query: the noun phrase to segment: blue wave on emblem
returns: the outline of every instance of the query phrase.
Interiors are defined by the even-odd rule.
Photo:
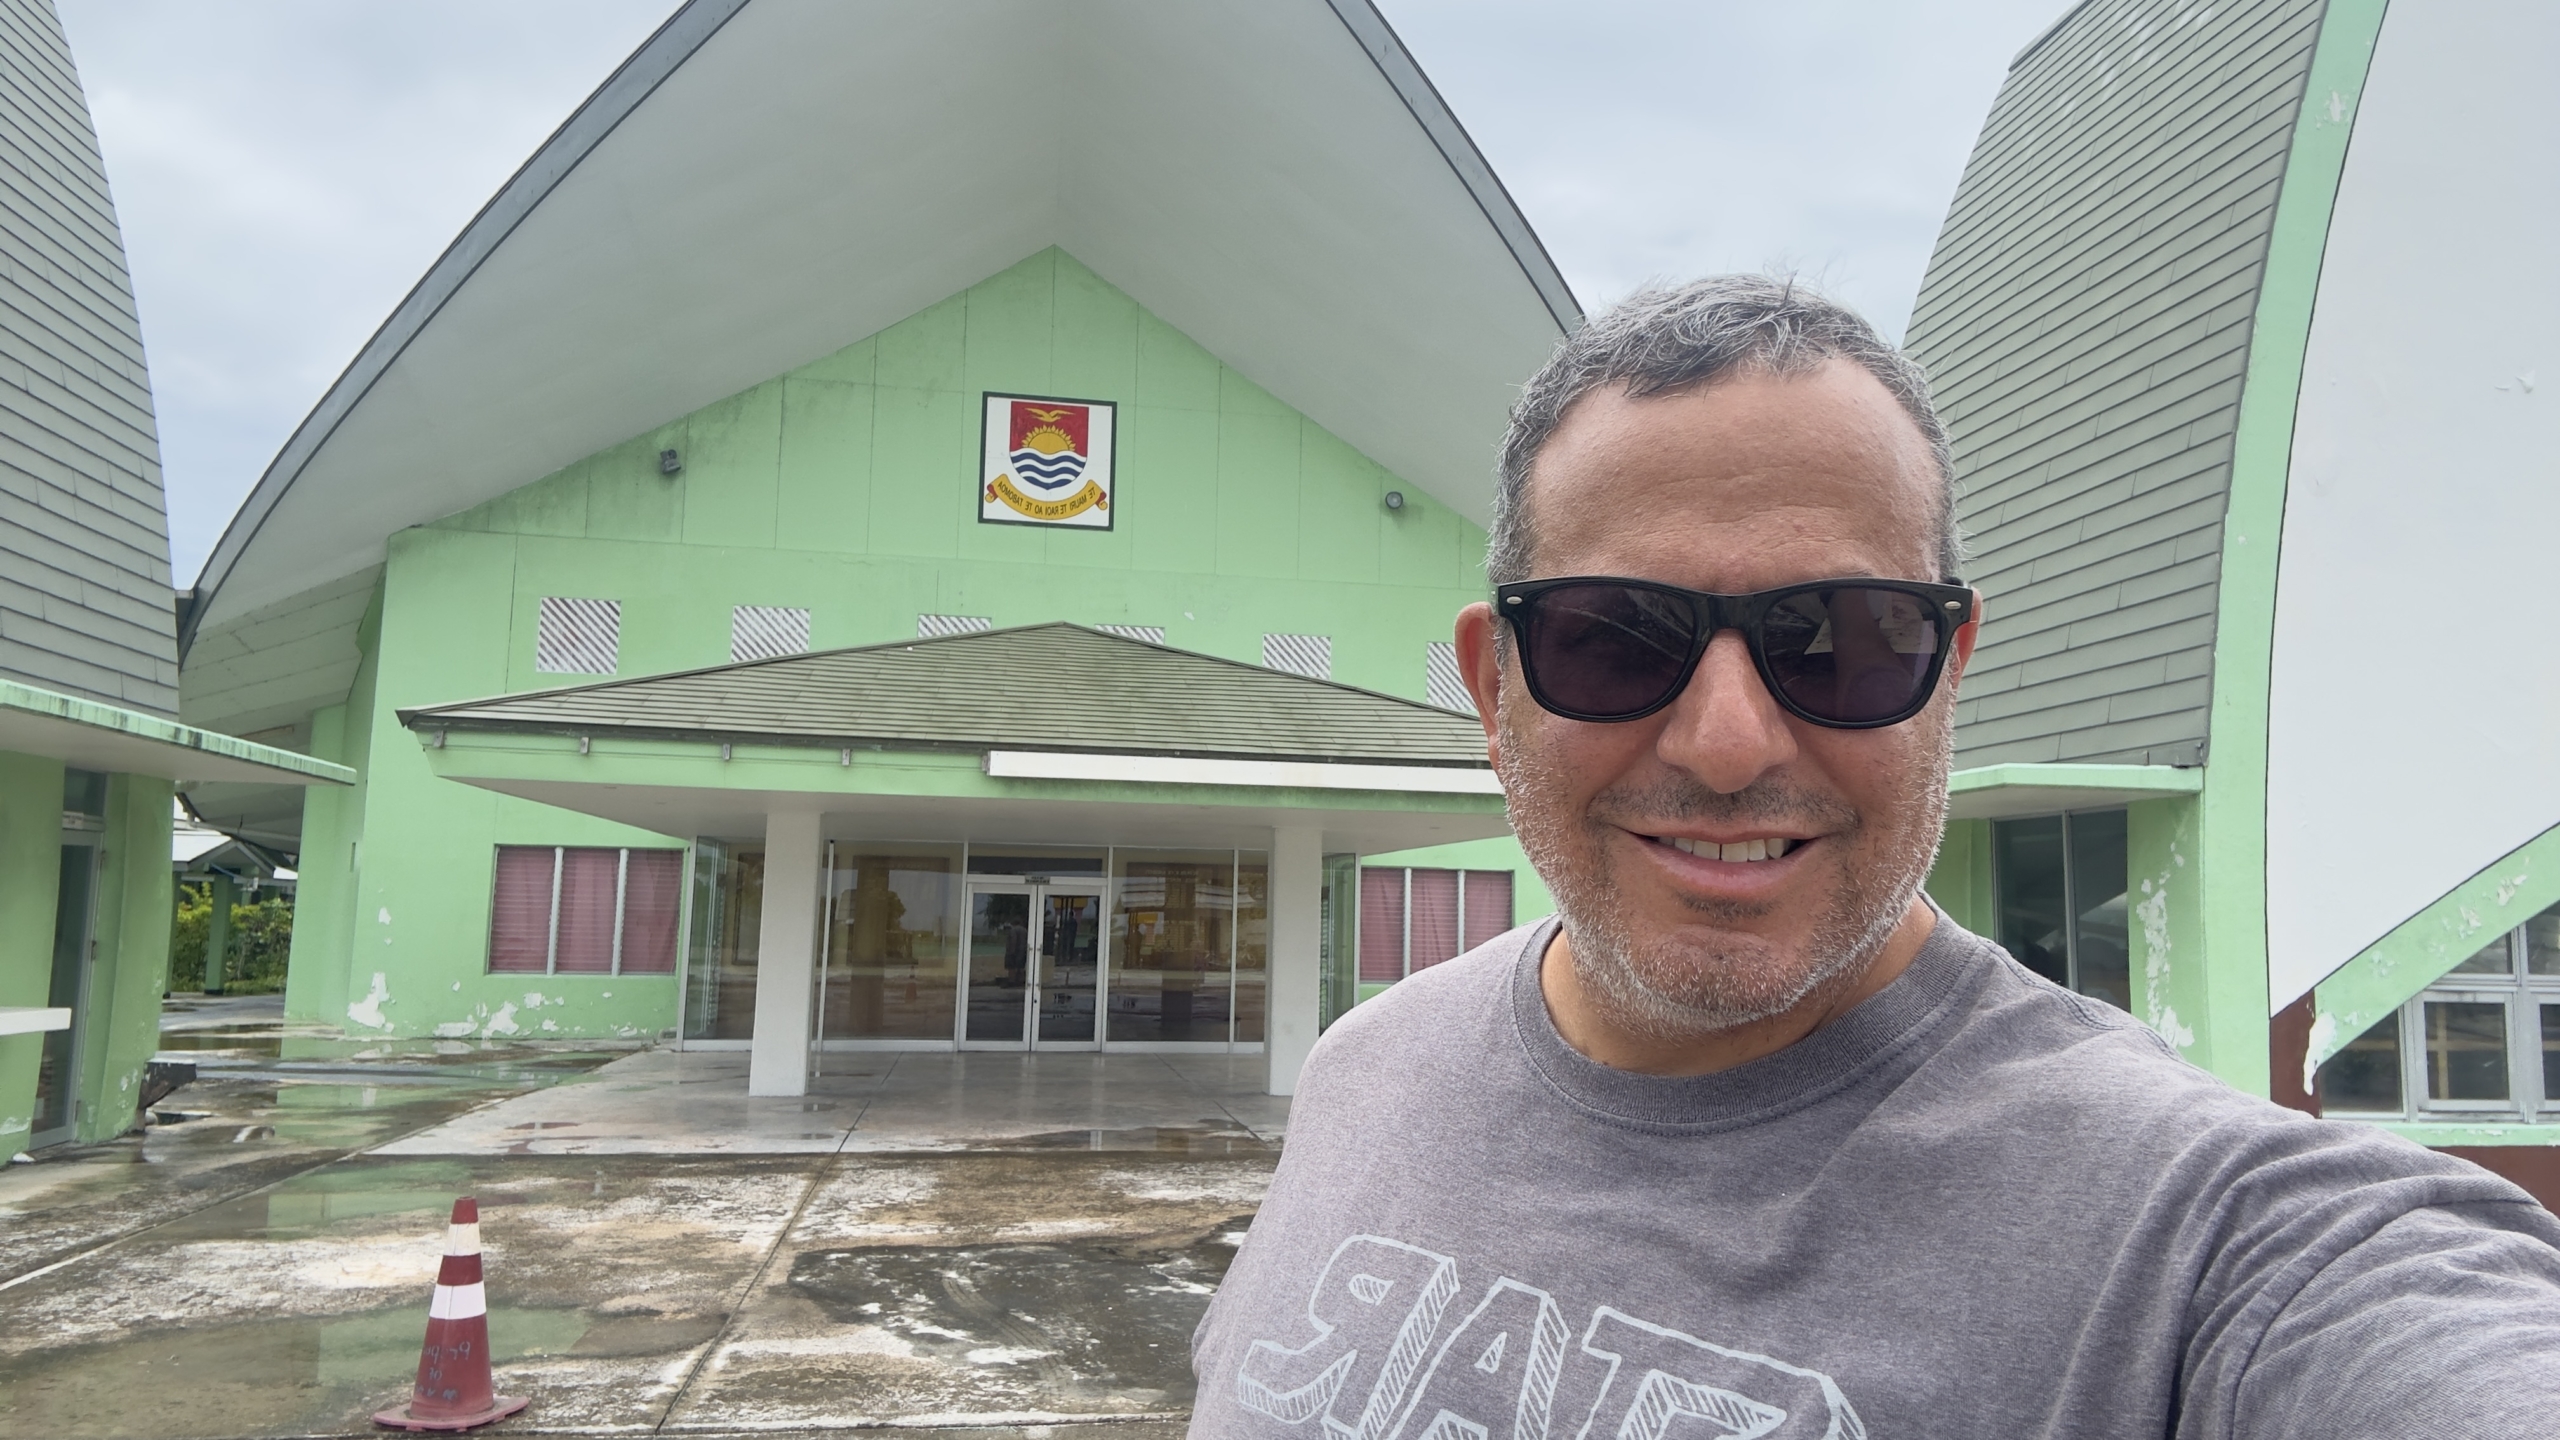
[[[1011,451],[1010,459],[1015,472],[1026,483],[1043,490],[1057,490],[1079,479],[1085,467],[1085,458],[1072,452],[1063,452],[1055,456],[1048,456],[1028,448]]]

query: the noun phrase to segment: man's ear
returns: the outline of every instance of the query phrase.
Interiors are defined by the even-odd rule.
[[[1946,683],[1952,687],[1959,687],[1962,675],[1978,642],[1980,628],[1986,617],[1986,603],[1977,588],[1972,591],[1971,615],[1955,632]]]
[[[1501,666],[1495,616],[1489,604],[1480,602],[1465,607],[1456,617],[1453,648],[1463,681],[1473,701],[1487,740],[1488,755],[1498,770],[1501,761],[1496,716],[1501,684]]]

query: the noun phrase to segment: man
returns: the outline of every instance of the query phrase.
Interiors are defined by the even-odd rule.
[[[1921,893],[1943,825],[1955,691],[1983,612],[1957,578],[1949,451],[1918,371],[1853,315],[1789,283],[1737,277],[1641,294],[1579,330],[1525,391],[1506,441],[1490,564],[1496,597],[1459,617],[1457,646],[1521,842],[1562,912],[1408,981],[1335,1025],[1308,1062],[1276,1183],[1197,1335],[1195,1435],[1387,1440],[1704,1436],[2532,1436],[2560,1435],[2560,1223],[2504,1180],[2369,1129],[2313,1120],[2223,1087],[2121,1012],[2057,988],[1939,913]]]

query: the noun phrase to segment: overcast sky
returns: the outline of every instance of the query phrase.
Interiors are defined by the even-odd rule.
[[[158,414],[177,580],[188,582],[273,454],[408,288],[530,152],[675,6],[668,0],[59,0],[96,118],[134,276]],[[1898,336],[1965,157],[2011,56],[2062,11],[2063,0],[1405,0],[1381,5],[1502,177],[1588,309],[1648,278],[1783,266],[1811,275]]]

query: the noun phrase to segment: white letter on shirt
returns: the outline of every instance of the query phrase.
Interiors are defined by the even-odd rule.
[[[1380,1440],[1397,1410],[1443,1311],[1459,1287],[1450,1258],[1378,1236],[1354,1236],[1340,1244],[1317,1281],[1305,1311],[1315,1336],[1295,1349],[1267,1339],[1255,1341],[1238,1370],[1238,1400],[1247,1408],[1296,1426],[1322,1413],[1326,1433],[1341,1440]]]

